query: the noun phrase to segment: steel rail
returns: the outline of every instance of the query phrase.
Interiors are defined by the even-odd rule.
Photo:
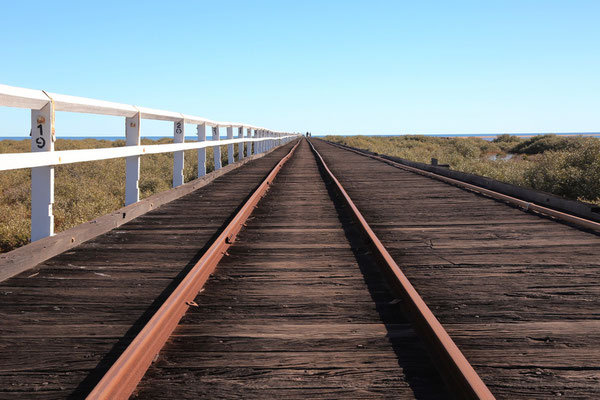
[[[406,308],[412,316],[415,326],[429,347],[430,352],[439,360],[436,365],[442,372],[442,377],[458,398],[465,399],[494,399],[493,395],[478,375],[413,286],[370,227],[342,185],[329,168],[320,154],[309,140],[310,145],[315,156],[325,172],[334,183],[338,191],[343,197],[345,203],[351,210],[353,215],[368,238],[376,255],[381,259],[385,267],[394,279],[394,285],[398,290],[404,302]]]
[[[376,155],[368,154],[352,148],[327,141],[327,143],[344,150],[348,151],[383,162],[394,167],[418,174],[478,193],[515,205],[524,209],[525,211],[530,210],[545,215],[588,229],[600,232],[600,223],[559,211],[530,202],[523,200],[472,184],[438,174],[402,164]]]
[[[277,164],[245,203],[227,226],[195,265],[115,362],[87,397],[87,399],[105,399],[109,400],[126,399],[132,394],[154,359],[177,325],[189,306],[195,305],[193,300],[230,246],[259,201],[265,194],[281,169],[294,153],[299,143],[298,141],[293,147]]]

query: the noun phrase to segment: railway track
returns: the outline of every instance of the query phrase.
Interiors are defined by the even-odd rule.
[[[277,397],[283,395],[299,397],[371,397],[392,392],[400,398],[444,398],[448,397],[492,399],[492,395],[389,255],[313,146],[303,139],[283,158],[163,305],[90,394],[91,399],[128,398],[134,390],[138,398],[257,397]],[[200,294],[196,294],[220,261],[219,273]],[[233,243],[254,207],[258,207],[240,237]],[[206,307],[217,307],[218,317],[204,313]],[[153,359],[154,363],[138,387],[138,382]],[[401,310],[411,315],[415,331]],[[155,356],[171,334],[172,340]],[[434,359],[429,358],[423,342]],[[360,303],[359,311],[351,308]]]
[[[175,285],[196,262],[247,197],[292,147],[290,143],[260,158],[217,178],[208,185],[50,259],[27,271],[0,283],[0,398],[43,399],[81,398],[85,397],[164,301]]]
[[[40,386],[24,386],[21,398],[61,398],[70,393],[72,398],[110,399],[127,398],[271,398],[275,397],[318,398],[547,398],[558,396],[593,398],[600,392],[599,306],[600,250],[598,235],[494,200],[313,139],[280,149],[249,167],[263,172],[265,180],[243,179],[240,171],[237,186],[211,198],[206,191],[190,195],[118,229],[126,235],[111,232],[75,250],[52,259],[36,270],[1,283],[5,293],[35,281],[41,297],[10,296],[12,303],[41,302],[42,289],[63,284],[53,273],[68,279],[68,318],[49,331],[59,342],[35,343],[45,334],[31,330],[36,326],[54,326],[47,312],[40,312],[44,323],[24,322],[2,302],[0,312],[21,326],[4,327],[0,350],[24,366],[23,354],[41,358],[43,367],[32,370],[47,380],[51,354],[77,344],[78,336],[99,349],[95,360],[83,368],[69,366],[82,352],[60,355],[54,369],[68,366],[72,372],[57,379],[58,390],[40,391]],[[125,268],[96,269],[101,276],[110,270],[117,278],[99,285],[105,290],[119,284],[126,300],[138,295],[134,283],[143,281],[141,303],[133,312],[133,301],[122,312],[75,305],[77,299],[95,298],[84,290],[69,289],[83,282],[98,288],[98,279],[72,272],[79,265],[106,265],[106,250],[133,251],[148,264],[147,272],[134,276],[135,260]],[[228,201],[213,223],[226,227],[210,238],[208,227],[200,237],[205,245],[199,252],[194,244],[199,221],[183,213],[174,224],[169,218],[189,206],[193,212]],[[159,246],[170,261],[167,276],[151,269],[151,256]],[[10,372],[10,358],[1,365],[0,380],[16,382],[33,371]],[[38,353],[23,351],[16,357],[6,349],[23,335]],[[87,308],[96,326],[69,325]],[[183,238],[190,254],[174,256]],[[177,262],[192,259],[182,272]],[[160,221],[150,229],[141,225],[145,222]],[[103,339],[91,340],[95,328]],[[76,330],[66,335],[69,326]]]
[[[425,176],[313,139],[314,144],[382,242],[495,396],[506,399],[557,398],[600,398],[600,235],[586,228],[529,210]]]

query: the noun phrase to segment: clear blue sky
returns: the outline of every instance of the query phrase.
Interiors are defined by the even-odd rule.
[[[0,13],[0,83],[169,110],[220,120],[245,122],[288,131],[311,131],[315,134],[357,134],[559,132],[600,131],[600,1],[505,0],[450,1],[279,1],[159,1],[127,2],[2,1]],[[57,135],[123,135],[123,121],[117,118],[78,116],[57,114]],[[0,108],[0,136],[28,135],[28,112]],[[145,134],[171,134],[171,127],[164,124],[147,124]]]

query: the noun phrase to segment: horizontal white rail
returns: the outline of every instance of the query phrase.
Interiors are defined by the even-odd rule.
[[[24,108],[31,108],[31,152],[0,154],[0,171],[28,168],[32,168],[31,178],[32,192],[31,203],[32,241],[54,234],[54,225],[52,208],[54,201],[54,166],[66,164],[120,158],[126,158],[125,205],[139,201],[140,155],[174,152],[173,175],[173,187],[184,184],[184,150],[198,150],[198,177],[206,175],[206,147],[213,147],[215,170],[221,168],[221,151],[219,146],[228,145],[228,163],[234,162],[234,144],[238,142],[238,158],[267,151],[300,135],[274,131],[247,124],[215,121],[200,117],[173,112],[86,98],[58,94],[9,86],[0,84],[0,106]],[[55,133],[55,111],[97,114],[124,117],[126,146],[96,149],[54,151]],[[173,121],[173,144],[141,145],[141,119]],[[198,141],[185,143],[185,124],[196,124]],[[227,127],[227,140],[220,140],[219,127]],[[212,140],[207,141],[206,127],[212,127]],[[238,128],[238,139],[233,139],[233,128]]]
[[[34,153],[14,153],[0,154],[0,171],[46,166],[50,166],[128,157],[198,149],[238,143],[253,142],[260,142],[273,140],[273,137],[263,138],[232,139],[213,141],[193,142],[153,145],[145,145],[90,149],[70,150]],[[287,136],[276,137],[275,139],[287,139],[297,137],[294,135],[285,135]]]
[[[246,124],[231,122],[214,121],[202,117],[186,115],[180,113],[106,101],[59,94],[37,90],[14,87],[0,84],[0,106],[34,109],[40,110],[51,100],[54,104],[54,111],[60,111],[107,115],[113,116],[132,117],[139,113],[142,119],[160,120],[176,122],[182,120],[186,123],[193,124],[205,124],[212,127],[239,127],[260,130],[268,130],[265,128]]]

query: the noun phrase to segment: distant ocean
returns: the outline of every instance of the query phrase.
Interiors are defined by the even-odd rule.
[[[500,134],[480,133],[482,134],[420,134],[418,135],[441,137],[448,137],[481,138],[487,140],[492,140]],[[57,139],[69,139],[73,140],[92,139],[112,141],[119,140],[124,140],[125,136],[58,136]],[[571,132],[567,133],[555,133],[559,136],[588,136],[600,138],[600,132]],[[552,133],[512,133],[508,135],[525,138],[539,135],[550,134]],[[24,137],[0,136],[0,140],[27,140],[31,138],[28,136]],[[144,136],[141,138],[156,140],[164,138],[173,138],[169,136]],[[186,141],[197,141],[197,136],[186,136]],[[368,136],[380,136],[384,137],[403,136],[405,135],[365,135]],[[221,141],[228,138],[225,136],[220,136]],[[315,135],[315,137],[322,137],[326,135]],[[206,139],[210,140],[210,136]]]

